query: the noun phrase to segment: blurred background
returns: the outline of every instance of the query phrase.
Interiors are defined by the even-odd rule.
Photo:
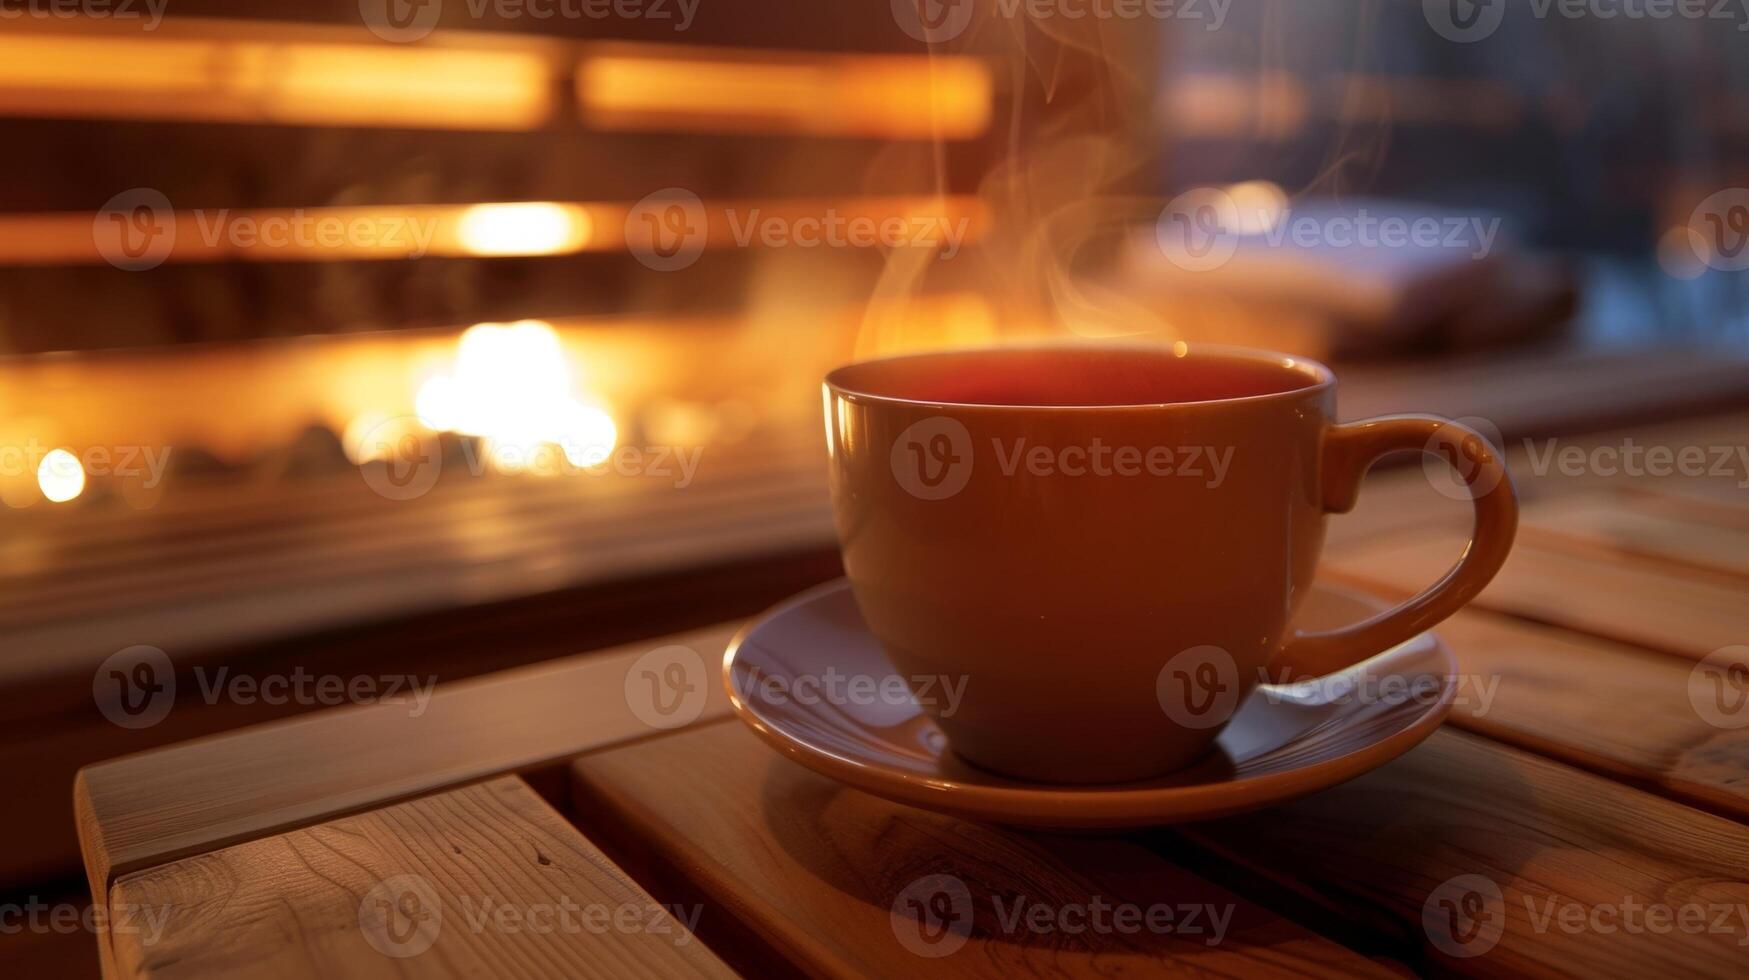
[[[1344,416],[1412,409],[1483,418],[1500,438],[1643,420],[1743,398],[1749,251],[1749,12],[1718,7],[1658,17],[1470,0],[619,0],[0,0],[0,722],[13,790],[0,892],[79,891],[68,787],[78,765],[306,709],[186,698],[149,726],[117,723],[103,663],[139,645],[165,651],[189,691],[195,668],[462,677],[746,614],[836,571],[818,415],[820,375],[854,357],[1045,336],[1253,344],[1331,359],[1344,379]]]

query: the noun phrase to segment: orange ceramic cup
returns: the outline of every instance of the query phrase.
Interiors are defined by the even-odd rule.
[[[921,697],[961,758],[999,773],[1046,782],[1124,782],[1158,776],[1190,764],[1206,753],[1237,706],[1258,683],[1312,678],[1343,670],[1433,627],[1476,595],[1502,566],[1516,531],[1514,488],[1495,449],[1473,431],[1438,417],[1404,416],[1335,424],[1336,382],[1328,367],[1290,356],[1228,347],[1026,346],[913,355],[853,364],[830,373],[824,386],[832,491],[845,566],[862,615],[908,682],[964,684],[950,712],[940,699]],[[1441,453],[1452,463],[1475,506],[1473,541],[1449,574],[1388,614],[1334,632],[1298,633],[1288,623],[1313,579],[1328,514],[1348,512],[1373,461],[1400,450]]]

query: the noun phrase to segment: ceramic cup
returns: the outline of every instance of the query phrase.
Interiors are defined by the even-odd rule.
[[[1042,782],[1107,783],[1147,779],[1189,765],[1209,751],[1231,714],[1257,684],[1324,677],[1382,652],[1437,624],[1482,590],[1506,558],[1518,523],[1514,490],[1497,452],[1476,432],[1435,416],[1401,416],[1337,425],[1335,378],[1327,367],[1296,357],[1234,348],[1179,346],[1041,346],[919,354],[858,363],[833,371],[824,383],[832,494],[846,572],[869,628],[962,759],[998,773]],[[1314,578],[1328,514],[1348,512],[1373,461],[1400,450],[1443,454],[1475,504],[1473,539],[1454,568],[1420,595],[1371,620],[1328,632],[1297,632],[1288,624]],[[952,699],[925,696],[925,688],[958,692]]]

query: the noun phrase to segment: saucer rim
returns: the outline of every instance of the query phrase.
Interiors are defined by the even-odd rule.
[[[1449,717],[1456,691],[1457,663],[1448,645],[1431,629],[1405,643],[1425,637],[1442,663],[1445,683],[1438,698],[1406,727],[1340,755],[1290,769],[1232,780],[1177,786],[1149,786],[1145,783],[988,786],[901,772],[855,759],[803,740],[767,722],[738,693],[733,682],[734,663],[743,645],[759,627],[795,608],[852,588],[848,578],[840,577],[797,593],[747,621],[733,636],[722,657],[722,679],[735,715],[765,742],[786,757],[828,778],[892,801],[974,819],[1025,826],[1071,829],[1156,826],[1225,816],[1286,802],[1343,783],[1392,761],[1428,738]],[[1357,589],[1320,582],[1310,588],[1379,605],[1386,598]]]

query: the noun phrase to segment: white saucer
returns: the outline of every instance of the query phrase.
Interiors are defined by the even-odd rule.
[[[826,776],[893,801],[989,822],[1060,829],[1139,827],[1207,819],[1270,806],[1333,786],[1382,765],[1412,748],[1435,730],[1449,711],[1455,685],[1456,663],[1441,641],[1427,633],[1338,675],[1310,685],[1262,686],[1241,706],[1207,758],[1188,769],[1152,781],[1106,786],[1060,786],[1024,782],[985,772],[954,757],[938,728],[904,688],[880,644],[867,631],[847,582],[840,579],[791,598],[742,630],[725,653],[724,676],[735,711],[761,738],[788,757]],[[1368,618],[1390,605],[1379,599],[1325,587],[1314,587],[1295,625],[1326,630]],[[792,692],[819,690],[821,677],[870,678],[855,696],[793,696]]]

